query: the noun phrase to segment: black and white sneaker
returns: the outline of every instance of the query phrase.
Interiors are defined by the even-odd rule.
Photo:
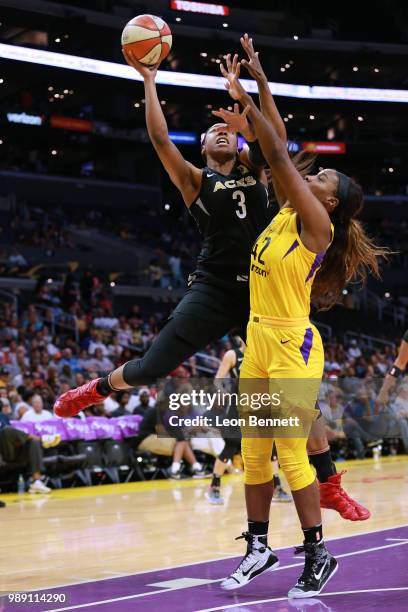
[[[307,543],[303,546],[295,549],[295,555],[305,551],[305,565],[302,573],[296,584],[288,593],[288,598],[306,598],[313,597],[319,594],[338,569],[338,563],[325,547],[323,540],[321,543]]]
[[[266,537],[257,537],[247,532],[235,539],[244,538],[247,542],[247,550],[246,554],[234,572],[228,577],[223,580],[220,587],[225,590],[235,590],[243,587],[256,577],[267,571],[271,571],[279,566],[279,560],[273,551],[267,545]],[[255,542],[259,543],[260,547],[255,547]]]

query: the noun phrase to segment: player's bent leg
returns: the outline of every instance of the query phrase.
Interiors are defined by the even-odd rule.
[[[315,468],[319,482],[320,494],[320,506],[323,508],[336,510],[342,518],[353,521],[366,520],[371,516],[370,511],[347,494],[341,485],[341,477],[344,472],[337,474],[336,469],[332,460],[330,449],[325,430],[324,421],[324,417],[320,416],[313,424],[307,443],[307,447],[310,461]]]
[[[243,538],[247,543],[246,553],[234,572],[221,583],[221,587],[225,590],[235,590],[241,588],[265,572],[273,570],[279,566],[278,558],[268,544],[269,513],[273,491],[273,480],[272,465],[270,460],[273,440],[265,438],[242,438],[242,452],[245,469],[245,489],[248,517],[248,531],[243,533],[238,539]]]
[[[171,319],[163,328],[145,355],[140,359],[133,359],[111,373],[105,378],[99,378],[77,388],[69,390],[58,398],[54,406],[54,411],[57,416],[64,417],[74,416],[89,406],[100,403],[114,391],[132,388],[140,384],[147,384],[155,382],[159,378],[165,376],[198,350],[202,346],[207,345],[220,330],[209,325],[206,338],[202,333],[199,346],[179,335],[179,331],[183,326],[184,316],[180,315]]]
[[[322,508],[331,509],[336,510],[342,518],[353,521],[360,521],[369,519],[371,515],[369,510],[348,495],[341,485],[341,479],[345,471],[329,477],[326,483],[319,483],[320,493],[320,504]]]

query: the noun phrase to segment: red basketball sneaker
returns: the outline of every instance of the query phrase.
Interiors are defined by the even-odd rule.
[[[344,472],[330,476],[327,482],[323,483],[319,483],[320,493],[320,504],[321,508],[332,509],[338,511],[341,517],[352,521],[367,520],[371,515],[369,510],[350,497],[348,495],[341,486],[341,476],[346,472]]]
[[[75,389],[70,390],[66,392],[57,399],[54,405],[54,413],[60,417],[70,417],[74,416],[87,407],[94,404],[100,403],[107,398],[97,392],[96,387],[100,379],[98,378],[87,383]]]

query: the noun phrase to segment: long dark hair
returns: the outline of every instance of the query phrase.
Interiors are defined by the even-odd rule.
[[[345,286],[351,281],[361,286],[366,282],[368,272],[380,279],[380,259],[389,257],[391,253],[389,249],[377,245],[366,233],[362,223],[356,218],[363,208],[364,200],[362,187],[352,179],[337,172],[340,186],[346,185],[343,195],[339,193],[339,203],[331,215],[331,220],[334,226],[334,235],[333,240],[317,273],[312,288],[312,302],[321,310],[326,310],[337,303]]]
[[[333,240],[314,279],[311,295],[312,304],[320,310],[327,310],[336,304],[342,295],[342,291],[348,283],[354,282],[360,286],[364,284],[369,273],[373,274],[376,278],[380,278],[380,258],[387,259],[392,253],[389,249],[377,245],[367,234],[361,222],[356,218],[362,210],[364,202],[363,191],[360,185],[349,177],[337,172],[342,187],[348,186],[339,193],[339,203],[330,216],[334,227],[334,233]],[[301,152],[291,158],[298,171],[303,177],[309,174],[316,160],[316,156]],[[270,174],[267,181],[272,185]]]

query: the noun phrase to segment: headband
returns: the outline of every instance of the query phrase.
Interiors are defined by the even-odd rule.
[[[339,203],[346,201],[348,196],[351,182],[351,179],[343,173],[337,171],[338,183],[336,192],[336,196],[339,200]]]

